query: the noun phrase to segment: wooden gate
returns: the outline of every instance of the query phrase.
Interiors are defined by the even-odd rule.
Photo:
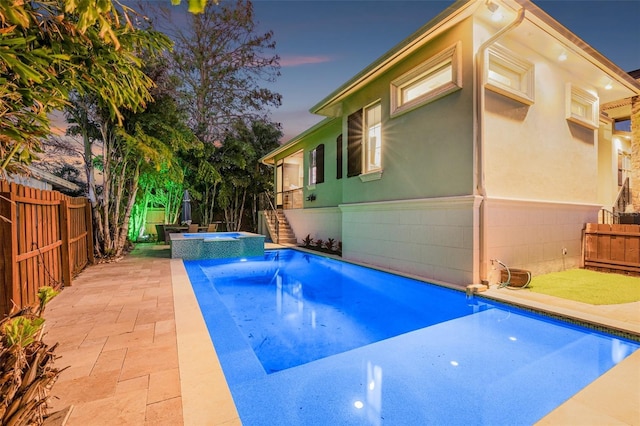
[[[586,224],[584,243],[584,268],[608,272],[616,272],[640,276],[640,225],[610,224]]]
[[[71,285],[73,276],[80,272],[86,265],[93,262],[93,243],[91,207],[87,199],[82,197],[74,198],[55,191],[40,190],[0,180],[0,317],[6,315],[15,307],[19,308],[36,303],[38,289],[43,286],[61,287]]]

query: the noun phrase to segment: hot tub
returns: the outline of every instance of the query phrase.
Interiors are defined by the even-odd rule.
[[[219,258],[250,257],[264,255],[264,242],[265,236],[257,234],[245,232],[215,232],[211,233],[170,233],[171,258],[181,258],[187,260]]]

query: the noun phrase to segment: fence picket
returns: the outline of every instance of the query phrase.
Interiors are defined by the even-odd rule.
[[[73,198],[55,191],[38,190],[0,180],[0,193],[4,198],[0,198],[0,215],[8,218],[9,222],[0,219],[0,317],[9,314],[14,305],[18,308],[37,303],[37,290],[44,285],[58,286],[58,284],[71,285],[73,275],[79,273],[88,263],[93,263],[92,224],[86,219],[91,217],[90,205],[85,198]]]
[[[640,276],[640,225],[619,225],[587,224],[585,232],[584,245],[584,268],[610,272],[616,272]]]

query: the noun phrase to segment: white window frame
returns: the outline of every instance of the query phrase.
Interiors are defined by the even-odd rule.
[[[317,178],[317,158],[316,160],[317,152],[315,148],[313,150],[309,151],[310,156],[309,157],[309,171],[308,186],[315,186]]]
[[[382,170],[382,147],[383,143],[382,130],[382,105],[380,100],[379,100],[363,108],[363,150],[362,148],[363,158],[362,164],[363,166],[364,174],[375,172]],[[377,134],[378,140],[376,144],[379,151],[379,164],[370,164],[369,160],[370,154],[370,146],[371,142],[370,135],[373,128],[377,128]],[[379,121],[374,122],[372,126],[368,119],[368,112],[376,108],[379,108]]]
[[[594,130],[599,128],[599,98],[586,90],[567,82],[566,89],[566,119],[569,121],[585,127],[589,129]],[[580,106],[583,110],[579,110]]]
[[[390,113],[391,117],[401,114],[414,109],[427,103],[432,102],[462,88],[462,78],[461,41],[453,45],[427,60],[417,67],[404,74],[391,82],[391,104]],[[426,81],[437,76],[438,72],[449,65],[451,68],[451,79],[440,85],[411,100],[403,100],[403,94],[407,88]]]
[[[532,105],[535,100],[535,85],[534,64],[520,57],[514,53],[500,45],[494,45],[488,49],[486,55],[484,76],[485,88],[520,102],[526,105]]]

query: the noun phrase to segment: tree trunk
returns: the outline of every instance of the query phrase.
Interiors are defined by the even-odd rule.
[[[128,232],[128,226],[131,213],[137,195],[140,170],[140,166],[139,162],[132,177],[128,196],[130,196],[126,205],[117,237],[117,243],[115,249],[116,256],[121,256],[125,248]]]

